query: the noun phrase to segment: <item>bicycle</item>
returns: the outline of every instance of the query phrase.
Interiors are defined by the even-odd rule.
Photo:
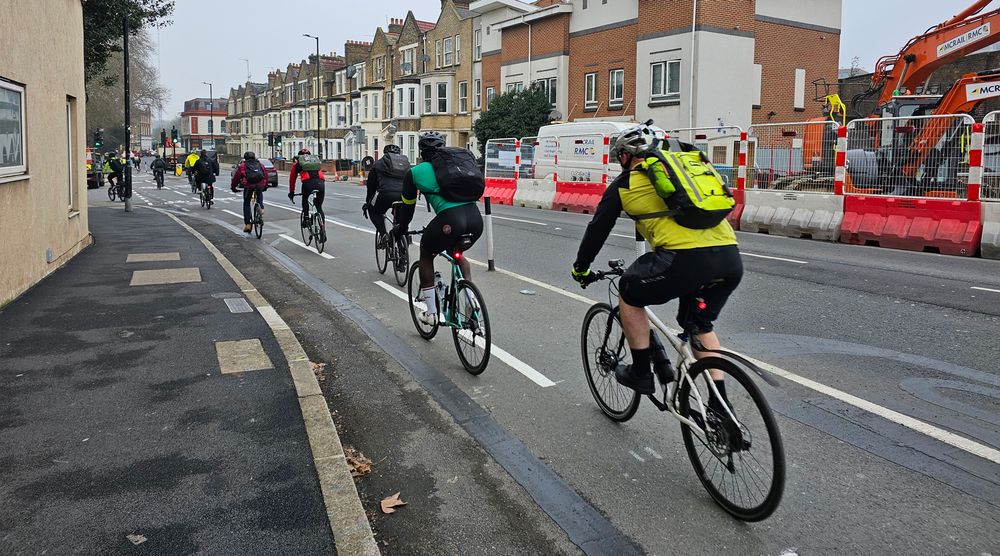
[[[303,242],[308,246],[312,244],[313,239],[315,239],[315,247],[318,253],[323,253],[326,241],[325,226],[325,220],[319,212],[315,204],[316,191],[312,191],[307,199],[308,213],[304,220],[300,223]],[[294,196],[301,196],[303,193],[298,193]]]
[[[115,201],[116,199],[123,201],[125,200],[125,192],[124,177],[119,177],[116,183],[112,184],[110,180],[108,186],[108,195],[111,202]]]
[[[716,503],[737,519],[750,522],[763,520],[771,515],[780,503],[785,483],[785,454],[776,421],[767,401],[748,373],[753,372],[774,387],[777,382],[744,357],[729,351],[706,349],[691,330],[675,334],[648,307],[646,311],[652,325],[654,345],[660,343],[655,331],[663,335],[677,354],[677,362],[673,367],[679,373],[676,381],[665,370],[654,365],[654,372],[662,394],[661,400],[654,394],[646,395],[656,408],[671,415],[679,422],[686,452],[701,483]],[[616,422],[628,421],[636,412],[641,400],[640,393],[617,383],[614,371],[619,363],[627,362],[631,357],[614,299],[618,293],[617,281],[624,273],[624,260],[611,260],[609,270],[595,272],[598,280],[609,280],[609,303],[597,303],[589,309],[583,321],[581,347],[584,366],[589,387],[602,412]],[[724,376],[726,395],[721,396],[711,374]],[[771,461],[773,470],[767,473],[762,460]],[[713,354],[699,359],[695,358],[694,351]],[[698,310],[704,310],[704,301],[698,300]]]
[[[197,184],[194,177],[194,171],[189,169],[187,172],[187,176],[192,193],[198,193],[198,189]]]
[[[198,188],[198,192],[201,206],[207,210],[210,210],[214,201],[214,186],[206,182],[203,186]]]
[[[251,223],[254,233],[259,240],[262,236],[262,232],[264,223],[263,216],[263,205],[257,194],[257,189],[252,189],[251,194],[250,203],[252,207],[252,218]],[[241,187],[238,189],[242,190],[245,189]]]
[[[164,172],[161,170],[154,170],[154,178],[156,185],[157,189],[162,189],[164,184]]]
[[[390,238],[391,234],[387,233],[383,234],[376,230],[375,243],[375,252],[377,267],[380,274],[384,274],[390,262],[392,262],[396,283],[401,286],[405,286],[409,267],[409,251],[406,237],[396,238],[394,242]],[[384,215],[373,215],[384,219],[385,230],[391,230],[395,225],[397,212],[402,205],[402,201],[397,201],[392,204],[391,212],[392,216],[391,220]],[[368,212],[364,211],[367,219]]]
[[[480,375],[487,367],[491,351],[491,332],[486,304],[480,291],[472,282],[464,277],[458,262],[473,242],[471,234],[463,234],[453,252],[440,253],[451,265],[451,281],[449,287],[444,284],[439,273],[435,272],[435,294],[439,313],[434,326],[426,325],[419,320],[417,310],[426,310],[420,291],[419,261],[412,264],[408,273],[407,286],[411,317],[419,335],[426,340],[431,340],[442,326],[450,327],[458,356],[466,371],[473,375]],[[407,234],[422,234],[427,228]],[[464,352],[463,347],[468,348],[470,353]]]

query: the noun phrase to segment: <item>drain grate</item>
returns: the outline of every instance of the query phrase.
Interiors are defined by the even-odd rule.
[[[245,298],[239,297],[241,298],[225,298],[224,301],[231,313],[251,313],[253,310]]]

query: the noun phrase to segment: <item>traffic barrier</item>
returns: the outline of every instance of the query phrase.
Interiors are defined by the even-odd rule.
[[[983,258],[996,259],[1000,259],[1000,202],[982,202],[982,224],[981,255]]]
[[[741,189],[736,189],[733,193],[736,203],[733,209],[727,217],[727,219],[734,230],[741,231],[741,218],[745,209],[745,191]]]
[[[762,233],[797,238],[806,238],[827,241],[835,241],[839,240],[844,214],[844,197],[832,194],[806,193],[790,191],[776,191],[749,189],[744,191],[745,201],[739,228],[742,231]]]
[[[554,199],[556,195],[556,183],[550,179],[523,178],[517,180],[516,189],[512,199],[513,205],[530,208],[547,209],[552,209]]]
[[[981,203],[977,202],[927,198],[910,198],[848,195],[844,199],[844,216],[841,228],[840,241],[847,244],[868,245],[915,251],[927,251],[950,255],[975,256],[979,250],[983,234],[982,213]]]
[[[605,189],[603,185],[599,183],[575,182],[555,182],[556,192],[552,205],[553,210],[593,214]]]
[[[487,177],[485,180],[485,188],[484,197],[488,196],[492,197],[493,204],[509,205],[513,205],[513,201],[517,188],[517,181],[512,178],[499,178]]]
[[[833,121],[812,121],[750,125],[748,133],[749,147],[747,166],[753,169],[747,177],[746,188],[823,193],[835,193],[838,135],[839,124]]]
[[[499,204],[512,205],[517,186],[517,179],[520,154],[520,140],[513,138],[504,138],[502,139],[492,139],[487,142],[485,153],[485,189],[484,196],[490,196],[493,203]]]

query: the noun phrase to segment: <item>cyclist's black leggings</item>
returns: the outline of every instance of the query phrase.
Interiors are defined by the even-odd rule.
[[[302,212],[303,216],[308,215],[308,197],[313,191],[317,192],[314,203],[321,218],[326,219],[322,207],[325,195],[325,182],[318,178],[306,180],[302,184]]]
[[[369,215],[377,231],[381,234],[385,234],[387,232],[384,215],[391,209],[393,203],[401,200],[401,192],[381,191],[377,195]]]
[[[244,188],[243,193],[243,212],[245,224],[252,224],[252,217],[251,196],[254,190],[249,188]],[[263,207],[264,201],[264,189],[256,190],[258,203]]]

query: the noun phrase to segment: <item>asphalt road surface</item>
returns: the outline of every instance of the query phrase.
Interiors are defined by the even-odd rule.
[[[375,270],[372,227],[361,215],[364,190],[356,185],[327,184],[328,259],[299,244],[297,210],[286,200],[287,186],[268,191],[264,241],[369,312],[422,359],[438,369],[612,523],[648,553],[737,554],[827,553],[942,554],[1000,554],[1000,262],[739,233],[747,273],[716,326],[725,345],[787,372],[776,389],[758,381],[777,414],[789,465],[783,504],[769,520],[751,525],[734,521],[709,499],[691,468],[674,421],[645,403],[635,418],[619,426],[601,415],[586,384],[580,358],[580,325],[590,302],[607,301],[606,285],[581,291],[568,277],[588,215],[494,206],[497,273],[475,265],[473,278],[486,297],[493,327],[493,343],[510,357],[494,357],[485,373],[475,378],[463,372],[447,334],[429,343],[417,337],[399,287]],[[220,178],[215,208],[204,211],[181,178],[168,177],[166,189],[156,191],[151,176],[139,175],[134,202],[242,226],[240,198],[228,192],[228,176]],[[631,222],[622,219],[594,266],[613,258],[634,259],[636,246]],[[476,261],[486,261],[484,239],[467,254]],[[669,324],[674,323],[672,303],[656,311]],[[412,228],[428,222],[431,215],[420,207]]]

